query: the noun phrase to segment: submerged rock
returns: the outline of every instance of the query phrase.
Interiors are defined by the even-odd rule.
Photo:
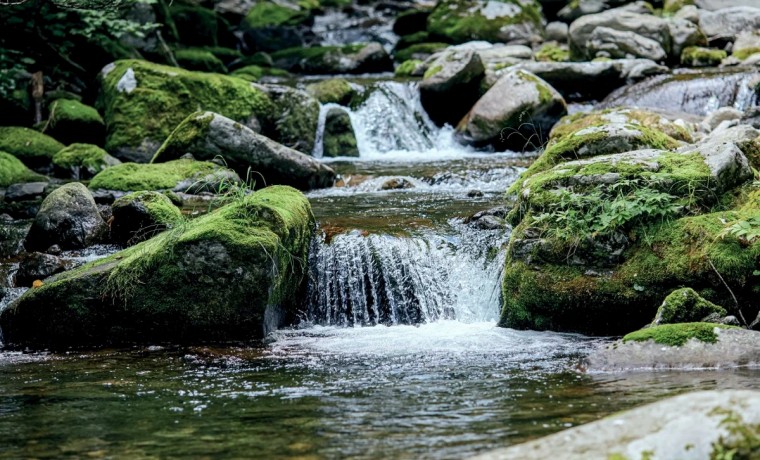
[[[132,245],[150,238],[184,221],[182,213],[165,194],[152,191],[131,193],[116,200],[111,207],[113,216],[110,222],[111,237],[114,242],[124,245]]]
[[[4,344],[9,347],[60,348],[75,346],[99,346],[109,344],[170,342],[185,343],[225,342],[260,338],[277,326],[293,320],[305,279],[308,251],[315,222],[307,199],[297,191],[287,187],[276,186],[264,189],[182,226],[108,257],[47,279],[41,287],[33,288],[0,313]]]
[[[173,161],[151,164],[125,163],[109,168],[98,174],[92,179],[89,185],[91,189],[129,192],[134,191],[156,191],[165,190],[198,194],[203,193],[217,193],[227,187],[242,183],[239,176],[233,171],[214,163],[189,159],[180,159]]]
[[[760,392],[745,390],[723,390],[690,393],[639,407],[590,423],[525,443],[476,456],[471,460],[515,460],[547,458],[561,458],[567,460],[612,459],[639,459],[643,458],[664,459],[699,460],[717,457],[720,452],[756,452],[756,440],[760,434]]]

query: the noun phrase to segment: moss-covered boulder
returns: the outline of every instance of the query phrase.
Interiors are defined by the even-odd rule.
[[[103,145],[105,140],[105,124],[97,110],[78,101],[69,99],[59,99],[52,102],[49,107],[49,118],[43,129],[44,133],[67,145],[75,142],[99,145]]]
[[[760,30],[749,30],[739,33],[732,47],[732,56],[740,60],[744,60],[756,54],[760,53]]]
[[[121,161],[111,156],[106,151],[95,145],[78,143],[74,143],[56,153],[53,157],[53,163],[56,173],[61,176],[78,180],[91,178],[109,167],[121,164]]]
[[[502,0],[492,1],[478,0],[474,1],[460,0],[440,0],[427,19],[427,29],[430,34],[450,43],[462,43],[474,40],[481,40],[493,42],[529,44],[543,34],[543,18],[540,4],[532,0]]]
[[[678,287],[690,286],[718,305],[734,304],[723,282],[730,286],[742,305],[754,305],[750,300],[759,293],[755,279],[760,258],[760,238],[745,238],[737,229],[760,221],[760,194],[747,184],[752,175],[746,158],[734,144],[686,146],[676,150],[643,150],[563,162],[527,178],[517,191],[517,203],[507,218],[515,225],[508,250],[503,286],[504,303],[501,324],[509,327],[574,331],[604,335],[624,333],[650,322],[664,297]]]
[[[104,68],[101,75],[102,87],[99,103],[107,125],[107,135],[106,150],[123,161],[148,162],[166,138],[183,119],[199,109],[213,110],[248,126],[261,126],[271,117],[272,105],[266,94],[242,79],[214,74],[195,72],[155,64],[138,60],[121,60]]]
[[[256,82],[265,77],[288,77],[291,75],[286,71],[281,69],[264,67],[256,65],[249,65],[238,68],[231,73],[231,75],[245,80],[251,82]]]
[[[727,53],[725,50],[705,48],[703,47],[692,46],[684,49],[681,54],[681,64],[690,67],[716,67],[727,57]]]
[[[9,153],[18,159],[30,168],[38,170],[44,170],[50,166],[53,156],[66,146],[51,137],[29,128],[21,127],[0,127],[0,150]]]
[[[272,100],[274,107],[274,114],[272,120],[271,136],[280,143],[295,150],[309,154],[313,153],[319,120],[320,108],[320,102],[305,91],[282,85],[265,85],[261,87]]]
[[[174,54],[176,60],[179,66],[188,70],[217,73],[227,73],[227,70],[223,62],[216,56],[208,50],[195,48],[184,49],[176,50]]]
[[[411,59],[403,62],[395,69],[394,74],[397,78],[398,77],[424,76],[424,65],[423,61],[416,59]]]
[[[243,32],[243,38],[249,49],[256,51],[263,51],[267,52],[303,46],[308,31],[307,27],[313,22],[311,11],[306,5],[291,4],[266,0],[259,1],[248,10],[247,14],[240,24],[240,28]]]
[[[182,122],[166,141],[154,157],[152,166],[164,166],[166,162],[190,153],[200,160],[210,160],[218,157],[241,175],[261,185],[281,184],[290,185],[303,190],[332,186],[335,176],[334,171],[313,158],[275,142],[228,118],[209,112],[197,112]]]
[[[128,194],[116,200],[112,205],[112,219],[110,223],[111,239],[115,242],[122,245],[132,245],[150,238],[181,223],[185,220],[181,212],[165,194],[153,191],[142,191]]]
[[[278,326],[294,319],[306,278],[308,251],[314,226],[314,219],[307,199],[297,191],[287,187],[276,186],[267,188],[121,252],[49,279],[40,287],[32,289],[0,314],[5,345],[15,347],[59,347],[150,342],[201,343],[257,339]]]
[[[432,120],[439,124],[448,123],[453,125],[460,121],[478,99],[480,95],[480,83],[485,73],[485,68],[479,55],[474,49],[462,49],[450,48],[438,54],[429,65],[419,86],[421,103]]]
[[[340,156],[349,157],[359,157],[359,152],[356,138],[349,114],[344,110],[340,108],[332,108],[325,114],[325,121],[323,137],[322,154],[326,157],[336,157]]]
[[[721,318],[727,314],[727,310],[703,298],[691,288],[682,288],[674,291],[667,296],[658,310],[652,323],[653,327],[664,324],[685,323],[702,321],[710,315],[717,315]],[[637,337],[643,335],[640,332]]]
[[[474,143],[491,143],[502,150],[511,149],[522,150],[530,146],[538,146],[544,143],[551,128],[567,111],[566,103],[560,94],[547,83],[528,71],[516,70],[505,74],[477,101],[459,126]]]
[[[213,163],[204,161],[196,161],[192,159],[178,159],[170,162],[152,164],[124,163],[107,169],[97,174],[89,183],[89,187],[94,190],[137,191],[160,191],[164,190],[196,194],[202,192],[217,193],[228,185],[241,183],[239,176],[233,171]]]
[[[275,52],[271,54],[275,66],[291,72],[310,74],[340,74],[351,73],[355,74],[385,72],[393,70],[392,60],[381,44],[372,42],[370,43],[341,46],[324,46],[305,48],[291,48]]]
[[[13,184],[19,183],[32,182],[47,180],[45,177],[32,171],[14,156],[0,150],[0,187],[7,187]]]
[[[63,249],[80,249],[101,241],[107,231],[107,227],[89,190],[82,183],[74,182],[62,186],[49,194],[43,202],[35,218],[25,241],[25,246],[28,250],[43,251],[54,245],[58,245]]]
[[[345,79],[337,78],[333,79],[323,80],[306,86],[306,91],[323,104],[331,103],[343,105],[348,105],[357,92],[355,88]]]

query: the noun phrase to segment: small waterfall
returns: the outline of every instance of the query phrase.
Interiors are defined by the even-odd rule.
[[[309,300],[305,320],[310,323],[346,326],[383,324],[387,325],[428,323],[443,319],[453,319],[463,322],[495,321],[498,317],[500,276],[503,259],[502,249],[508,236],[505,231],[477,231],[462,224],[456,224],[460,232],[452,236],[436,236],[400,237],[388,235],[363,235],[357,231],[336,236],[329,243],[322,241],[315,243],[310,257],[311,277],[308,293]]]

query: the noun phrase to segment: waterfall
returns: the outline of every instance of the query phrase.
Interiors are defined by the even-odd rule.
[[[428,323],[443,319],[453,319],[463,322],[495,321],[498,317],[501,267],[504,259],[502,249],[508,236],[504,230],[492,231],[475,230],[463,224],[456,224],[459,232],[453,235],[428,235],[412,237],[400,237],[388,235],[363,235],[357,231],[335,236],[329,243],[322,240],[315,243],[310,256],[311,277],[308,290],[308,303],[305,319],[309,323],[346,326],[383,324],[387,325]]]

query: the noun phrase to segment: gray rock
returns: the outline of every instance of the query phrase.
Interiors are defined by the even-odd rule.
[[[711,458],[716,445],[725,446],[728,451],[732,443],[748,442],[742,438],[742,432],[756,437],[760,420],[760,392],[745,390],[722,390],[688,393],[619,413],[603,419],[525,443],[472,457],[472,460],[516,460],[554,458],[566,460],[605,460],[613,458],[639,459],[643,458],[662,459],[701,460]]]
[[[635,2],[630,5],[625,5],[626,0],[579,0],[575,2],[570,2],[558,12],[558,17],[563,21],[569,23],[585,15],[594,14],[616,7],[627,7],[633,10],[637,10],[644,15],[650,11],[639,2]]]
[[[550,22],[546,27],[546,39],[549,41],[556,41],[562,43],[566,43],[568,38],[568,32],[569,28],[568,25],[563,22],[557,22]]]
[[[64,249],[76,249],[86,247],[99,241],[102,237],[107,227],[100,214],[93,198],[88,189],[80,183],[69,183],[57,189],[45,198],[34,220],[26,239],[25,245],[27,249],[43,251],[52,245],[57,244]]]
[[[415,185],[409,180],[402,177],[398,177],[389,179],[382,183],[379,190],[398,190],[415,188]]]
[[[719,191],[726,191],[752,178],[753,176],[752,169],[747,158],[742,151],[736,144],[723,142],[715,139],[711,141],[708,140],[696,146],[696,148],[691,147],[683,147],[682,150],[695,151],[703,156],[708,167],[717,184]]]
[[[6,189],[5,197],[5,201],[11,202],[31,200],[39,198],[44,195],[45,190],[48,185],[48,182],[29,182],[27,183],[21,183],[13,184]]]
[[[24,250],[24,241],[30,227],[29,223],[22,221],[0,221],[0,259],[3,259],[16,256]]]
[[[694,0],[695,6],[701,9],[712,11],[735,7],[757,7],[758,4],[756,0]]]
[[[476,143],[492,143],[501,148],[519,147],[544,142],[551,128],[567,111],[566,103],[560,94],[546,82],[535,75],[524,70],[516,70],[505,73],[476,103],[468,115],[465,129],[468,137]]]
[[[38,252],[32,252],[23,257],[15,276],[16,286],[23,287],[31,287],[33,282],[37,280],[43,280],[66,269],[66,265],[62,260],[55,256]]]
[[[672,18],[667,22],[671,38],[671,51],[670,55],[675,59],[680,57],[684,48],[692,46],[703,46],[707,45],[707,39],[703,33],[695,23],[686,19]]]
[[[393,63],[388,53],[380,43],[370,41],[357,50],[353,47],[341,47],[329,49],[324,53],[312,56],[301,56],[295,55],[275,58],[274,63],[276,67],[282,68],[290,71],[311,74],[324,74],[369,73],[389,71],[393,71]]]
[[[589,54],[598,57],[623,58],[640,58],[649,59],[655,61],[663,61],[667,56],[666,52],[658,42],[629,31],[620,31],[604,27],[597,27],[589,37],[586,43],[586,47]]]
[[[267,185],[278,184],[291,185],[302,190],[332,186],[335,176],[334,171],[317,160],[273,141],[230,119],[211,112],[197,112],[186,119],[169,137],[154,158],[154,162],[163,162],[175,159],[189,152],[202,161],[222,157],[228,165],[246,178],[250,171],[254,173],[253,179],[257,181],[261,178]]]
[[[685,5],[674,14],[673,19],[682,19],[686,20],[695,24],[699,24],[699,10],[696,6],[692,5]]]
[[[472,49],[462,49],[450,48],[436,58],[430,65],[419,87],[421,102],[431,119],[438,123],[447,123],[456,124],[467,112],[478,99],[480,82],[484,75],[485,69],[478,53]]]
[[[747,30],[739,33],[737,36],[732,48],[732,53],[735,55],[742,55],[748,53],[756,54],[760,52],[760,30]]]
[[[700,27],[710,42],[719,41],[729,41],[733,42],[741,32],[760,29],[760,8],[747,6],[738,6],[736,7],[726,8],[715,11],[701,11],[699,23]]]

